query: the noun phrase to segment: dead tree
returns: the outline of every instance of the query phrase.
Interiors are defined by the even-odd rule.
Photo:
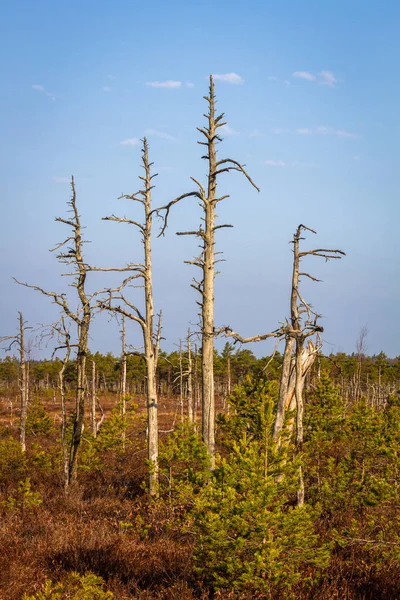
[[[363,326],[360,331],[359,337],[356,342],[356,370],[354,378],[354,401],[357,402],[359,401],[362,395],[362,366],[367,350],[367,339],[369,331],[367,326]]]
[[[105,414],[102,406],[97,395],[96,384],[96,364],[94,360],[92,360],[91,363],[92,370],[90,392],[90,398],[91,402],[90,411],[90,419],[92,434],[95,439],[98,433],[105,418]],[[97,408],[100,413],[100,420],[97,419]]]
[[[76,288],[79,300],[77,310],[71,309],[65,293],[48,292],[37,286],[21,283],[27,287],[37,290],[48,297],[61,308],[65,316],[71,319],[77,327],[77,350],[76,365],[77,369],[76,390],[76,404],[72,438],[69,457],[67,486],[76,480],[78,451],[80,444],[84,425],[85,405],[85,397],[87,392],[86,369],[86,360],[88,349],[88,340],[92,311],[89,297],[86,291],[86,282],[87,274],[90,268],[85,262],[83,256],[83,249],[82,228],[76,202],[76,194],[74,178],[71,179],[72,196],[68,204],[71,208],[72,217],[66,218],[56,217],[56,221],[64,224],[71,228],[71,234],[62,242],[56,245],[51,251],[59,251],[57,258],[59,262],[68,266],[72,266],[73,271],[67,274],[75,279],[71,285]]]
[[[208,162],[208,177],[207,186],[203,186],[197,179],[191,178],[198,189],[179,196],[158,210],[159,214],[163,213],[164,221],[160,235],[164,234],[168,221],[169,212],[173,205],[186,198],[192,197],[199,200],[203,213],[203,222],[197,230],[191,231],[178,232],[177,235],[191,235],[197,237],[200,241],[201,253],[193,261],[184,261],[200,269],[201,277],[198,281],[195,277],[191,285],[200,295],[201,322],[202,350],[202,436],[208,450],[213,468],[215,461],[215,409],[214,386],[214,340],[216,335],[214,317],[214,287],[216,258],[215,243],[215,232],[221,228],[233,227],[229,224],[216,224],[216,207],[218,203],[226,199],[229,195],[217,197],[217,181],[219,175],[233,171],[237,171],[243,174],[254,188],[260,191],[247,173],[243,165],[233,159],[227,158],[217,159],[217,143],[223,141],[217,130],[226,125],[223,113],[216,116],[215,111],[216,102],[213,77],[210,75],[209,95],[204,97],[208,105],[208,112],[205,116],[207,121],[206,126],[198,129],[205,141],[198,141],[199,144],[206,147],[206,153],[202,158]]]
[[[71,217],[67,218],[56,217],[55,221],[68,226],[71,231],[67,238],[54,247],[50,252],[59,252],[56,256],[59,262],[73,270],[63,274],[74,278],[70,286],[76,289],[78,299],[76,311],[71,308],[71,304],[65,293],[49,292],[37,286],[19,282],[15,279],[18,284],[36,290],[51,299],[53,303],[60,307],[64,317],[68,318],[75,324],[77,333],[76,354],[76,369],[77,367],[75,410],[72,439],[69,452],[68,477],[67,486],[77,479],[77,466],[78,452],[81,441],[84,424],[87,389],[86,367],[89,332],[93,311],[95,305],[94,298],[104,291],[88,294],[86,288],[87,275],[91,271],[129,271],[131,267],[129,264],[126,268],[98,268],[89,265],[84,261],[82,228],[77,206],[74,177],[71,181],[72,196],[69,202]]]
[[[65,350],[65,354],[61,360],[61,367],[58,373],[58,388],[60,393],[61,411],[61,442],[63,457],[64,486],[67,490],[69,483],[69,457],[67,435],[67,425],[68,419],[66,403],[66,394],[64,374],[70,360],[72,348],[77,345],[71,343],[70,327],[65,316],[61,316],[60,321],[50,326],[50,336],[57,335],[59,344],[52,352],[52,360],[60,350]]]
[[[306,347],[306,340],[311,337],[323,332],[323,328],[318,323],[320,315],[314,311],[311,305],[305,301],[299,290],[300,278],[305,277],[315,282],[321,281],[308,273],[300,271],[300,264],[303,258],[310,256],[322,257],[327,261],[333,259],[339,259],[346,254],[342,250],[323,249],[300,251],[300,243],[304,238],[300,236],[304,230],[316,234],[315,231],[301,224],[297,229],[292,241],[293,247],[293,263],[290,308],[291,316],[290,321],[286,323],[285,330],[286,343],[283,358],[283,362],[277,413],[274,426],[273,439],[278,445],[284,422],[286,409],[290,408],[294,395],[296,403],[296,446],[301,450],[303,439],[303,403],[302,394],[306,375],[315,360],[319,347],[310,342]]]
[[[226,335],[234,338],[236,342],[244,343],[261,341],[272,337],[285,340],[277,410],[273,431],[273,440],[278,451],[281,447],[283,430],[286,444],[291,437],[294,426],[294,420],[291,416],[285,425],[285,418],[288,411],[290,415],[296,414],[296,446],[297,452],[301,452],[304,438],[303,423],[303,414],[304,410],[303,393],[305,378],[315,359],[320,348],[319,334],[323,332],[323,328],[318,323],[320,316],[303,297],[298,287],[302,276],[316,282],[320,281],[309,273],[300,271],[300,264],[302,259],[308,256],[314,256],[323,258],[327,261],[333,259],[339,259],[346,254],[342,251],[322,248],[305,251],[300,251],[300,242],[304,239],[301,235],[303,231],[316,232],[300,223],[293,237],[293,262],[290,305],[290,319],[285,321],[279,329],[267,334],[244,338],[227,327]],[[304,502],[304,487],[302,471],[300,466],[298,495],[297,504],[301,506]],[[309,338],[317,336],[317,340],[314,344]]]
[[[187,382],[187,402],[188,420],[190,424],[193,424],[195,419],[194,416],[194,407],[193,384],[193,364],[191,344],[191,334],[190,329],[188,329],[187,340],[187,355],[188,359]]]
[[[26,425],[29,397],[29,385],[28,368],[26,362],[25,337],[25,331],[32,328],[26,326],[26,323],[23,319],[22,312],[18,312],[19,333],[14,336],[5,336],[0,339],[0,344],[6,341],[10,341],[9,346],[5,350],[10,352],[15,343],[16,344],[19,352],[19,359],[20,375],[19,380],[20,402],[20,416],[19,439],[22,451],[26,452]]]
[[[158,412],[156,374],[161,336],[161,311],[158,320],[158,324],[155,328],[154,318],[152,259],[152,246],[151,242],[153,213],[151,203],[152,181],[157,174],[151,174],[151,165],[149,161],[147,141],[144,137],[142,152],[142,164],[145,175],[138,178],[143,182],[143,188],[131,195],[125,195],[121,197],[136,202],[143,206],[144,214],[144,222],[140,222],[123,217],[111,216],[104,218],[106,220],[133,225],[140,231],[144,248],[144,263],[131,265],[131,270],[134,274],[123,283],[118,293],[110,291],[107,298],[99,302],[100,307],[119,314],[138,323],[142,330],[146,365],[147,387],[148,439],[148,457],[150,464],[149,489],[151,495],[156,495],[158,491]],[[124,288],[133,279],[140,279],[143,283],[145,299],[145,308],[144,313],[124,295]],[[116,304],[120,300],[122,304]]]
[[[126,398],[127,368],[127,362],[126,339],[126,320],[124,315],[122,318],[121,339],[121,411],[122,415],[126,415]]]

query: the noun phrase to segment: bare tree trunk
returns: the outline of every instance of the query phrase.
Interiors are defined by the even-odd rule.
[[[273,435],[273,440],[279,448],[281,432],[284,425],[285,417],[288,401],[288,393],[291,368],[292,357],[295,341],[293,337],[287,337],[286,339],[283,357],[282,371],[280,381],[278,404],[276,416],[274,424]]]
[[[121,369],[121,414],[123,417],[123,430],[121,435],[122,439],[123,450],[125,451],[126,435],[126,430],[125,432],[126,425],[125,421],[126,409],[126,390],[127,368],[126,340],[126,319],[124,315],[122,317],[121,342],[121,356],[122,360]]]
[[[191,334],[189,328],[187,338],[188,367],[187,382],[187,400],[188,420],[190,424],[194,424],[194,410],[193,387],[193,366],[191,346]]]
[[[222,140],[218,133],[219,128],[227,124],[223,122],[224,114],[215,115],[215,106],[216,102],[213,77],[210,75],[209,96],[204,96],[208,104],[207,123],[206,127],[197,129],[206,139],[198,143],[206,147],[207,153],[203,157],[208,163],[207,189],[198,181],[192,178],[193,182],[197,185],[198,190],[184,194],[157,211],[165,210],[164,224],[161,234],[166,230],[169,212],[172,206],[181,200],[188,197],[194,197],[198,199],[203,210],[203,223],[197,231],[178,232],[178,235],[194,235],[202,240],[202,253],[192,261],[185,261],[201,269],[202,277],[201,281],[193,280],[192,287],[198,291],[201,297],[200,305],[201,309],[202,363],[202,437],[207,447],[212,469],[215,465],[215,404],[214,381],[214,339],[216,335],[214,317],[214,288],[216,256],[215,247],[215,231],[221,228],[233,226],[228,224],[220,225],[215,224],[215,216],[216,204],[229,196],[217,197],[217,179],[219,174],[235,171],[241,172],[255,188],[259,191],[241,164],[229,158],[217,160],[216,144]]]
[[[19,312],[19,340],[20,362],[20,371],[21,375],[20,380],[20,406],[21,410],[20,417],[20,443],[22,451],[26,452],[26,426],[28,403],[29,392],[27,370],[25,359],[25,324],[23,320],[23,316],[21,312]]]
[[[144,176],[140,176],[144,186],[142,190],[130,196],[125,194],[124,198],[138,202],[143,205],[145,220],[143,224],[133,220],[114,216],[106,217],[104,219],[122,223],[126,223],[136,226],[141,234],[144,247],[144,263],[131,265],[130,270],[136,274],[127,278],[117,290],[110,290],[108,301],[99,302],[99,307],[116,312],[136,322],[141,326],[143,335],[147,385],[146,390],[148,425],[148,457],[150,465],[149,484],[150,494],[154,496],[158,494],[158,407],[156,373],[161,336],[161,313],[160,311],[157,329],[155,330],[154,321],[152,258],[151,238],[152,230],[152,219],[154,211],[151,207],[151,201],[152,179],[157,175],[151,175],[151,165],[149,161],[147,141],[145,137],[143,141],[142,158]],[[145,313],[144,316],[137,307],[126,299],[122,292],[127,283],[135,278],[140,278],[144,281],[145,299]],[[111,305],[114,299],[122,300],[127,308]]]
[[[121,342],[122,346],[121,351],[122,364],[121,365],[121,411],[124,416],[126,412],[126,391],[127,369],[126,342],[126,323],[125,316],[122,316]]]
[[[179,402],[180,408],[181,424],[184,420],[184,404],[183,399],[184,395],[183,384],[183,359],[182,346],[182,342],[180,339],[179,348]]]
[[[96,408],[96,365],[94,360],[92,360],[92,365],[91,388],[91,427],[93,436],[96,437],[97,435],[97,431]]]
[[[69,464],[68,447],[66,435],[67,429],[67,419],[66,396],[64,374],[70,359],[71,350],[70,339],[70,333],[65,324],[65,318],[61,317],[61,327],[56,329],[63,339],[66,352],[63,359],[61,368],[58,374],[61,405],[61,441],[63,457],[64,485],[66,490],[69,482]]]
[[[74,178],[71,178],[72,197],[68,204],[71,208],[72,217],[66,218],[57,217],[56,221],[68,226],[73,230],[63,242],[57,244],[53,250],[58,252],[57,257],[59,262],[73,268],[72,272],[66,273],[74,277],[74,282],[72,286],[76,288],[79,300],[78,309],[74,313],[70,308],[67,298],[65,294],[46,291],[40,287],[24,283],[20,284],[33,289],[47,296],[62,309],[64,315],[73,321],[77,327],[77,344],[73,344],[77,347],[76,367],[77,371],[76,382],[75,413],[72,438],[69,453],[67,486],[77,480],[77,458],[83,430],[85,413],[85,405],[87,392],[86,371],[86,358],[88,350],[88,340],[91,317],[91,300],[94,295],[88,296],[85,290],[86,279],[88,271],[104,271],[117,270],[124,271],[128,269],[106,269],[91,267],[84,260],[82,249],[83,245],[81,224],[76,202],[76,194]]]

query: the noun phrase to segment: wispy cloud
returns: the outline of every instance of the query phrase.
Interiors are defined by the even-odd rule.
[[[325,135],[334,135],[340,137],[351,138],[355,139],[358,138],[358,135],[354,133],[341,129],[335,129],[331,127],[323,126],[319,126],[316,131],[318,134]]]
[[[305,71],[296,71],[291,75],[294,77],[302,79],[309,81],[314,81],[316,80],[316,76],[309,72]]]
[[[70,178],[65,177],[53,176],[52,179],[54,183],[61,184],[67,184],[71,182]]]
[[[264,160],[264,165],[268,167],[287,168],[311,168],[316,167],[315,163],[299,162],[301,161],[286,162],[282,160],[266,160],[265,162]]]
[[[105,86],[101,89],[103,89],[103,92],[109,93],[112,92],[112,88],[108,86]]]
[[[317,74],[317,75],[307,71],[297,71],[292,73],[292,76],[298,78],[308,81],[312,82],[316,82],[321,85],[325,85],[329,87],[334,87],[338,82],[337,78],[333,72],[327,70],[323,70]]]
[[[35,84],[31,86],[33,90],[37,91],[38,92],[43,93],[52,100],[56,100],[56,95],[52,92],[48,92],[43,85],[39,84]]]
[[[308,128],[297,128],[296,131],[297,134],[302,135],[310,135],[312,134],[312,130]]]
[[[146,82],[146,86],[147,86],[155,88],[165,88],[174,89],[179,88],[183,85],[181,81],[171,80],[167,80],[165,81],[156,81]]]
[[[221,126],[219,129],[219,133],[221,133],[221,135],[228,136],[240,135],[239,134],[239,132],[230,127],[227,123],[226,125]]]
[[[131,147],[140,145],[140,139],[136,137],[132,137],[134,138],[129,138],[124,140],[120,142],[120,145],[124,146],[128,146]]]
[[[263,164],[269,167],[286,167],[288,166],[287,163],[281,160],[265,160]]]
[[[177,138],[173,137],[173,136],[163,131],[156,130],[152,129],[146,129],[145,131],[145,135],[157,137],[161,139],[172,141],[178,141]]]
[[[320,126],[315,129],[302,127],[302,128],[291,129],[289,128],[276,128],[272,129],[272,133],[276,135],[287,134],[302,135],[306,135],[308,136],[316,134],[317,135],[332,135],[340,137],[356,139],[360,136],[352,132],[342,129],[336,129],[332,127],[326,126]]]
[[[268,76],[268,81],[278,81],[278,78],[274,76]]]
[[[322,85],[326,85],[330,87],[334,87],[337,83],[338,81],[335,75],[330,71],[321,71],[318,75],[319,78],[318,83]]]
[[[237,84],[242,84],[244,83],[244,79],[239,75],[233,72],[229,73],[223,74],[213,74],[214,80],[217,80],[229,83],[239,85]]]
[[[189,81],[188,81],[186,82],[185,83],[186,87],[189,88],[194,88],[194,83]]]

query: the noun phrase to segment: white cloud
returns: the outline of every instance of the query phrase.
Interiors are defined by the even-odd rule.
[[[334,87],[337,83],[337,79],[333,73],[329,71],[321,71],[318,75],[320,79],[318,80],[319,84],[324,85],[326,85],[330,87]]]
[[[194,83],[193,83],[189,81],[185,82],[186,87],[190,88],[194,88]]]
[[[294,77],[300,78],[309,81],[314,81],[316,80],[316,76],[309,72],[303,71],[297,71],[292,74],[293,78]]]
[[[103,92],[109,93],[112,92],[112,88],[108,86],[105,86],[101,89],[103,89]]]
[[[228,136],[239,135],[239,132],[230,127],[228,124],[227,124],[220,127],[218,133],[222,133],[220,134],[222,135]]]
[[[152,129],[146,129],[145,131],[145,135],[157,137],[161,139],[172,141],[178,141],[177,138],[176,138],[165,132]]]
[[[120,145],[133,147],[134,146],[138,146],[140,143],[140,139],[136,137],[132,137],[134,138],[129,138],[124,140],[120,142]]]
[[[318,134],[319,135],[334,135],[340,137],[351,138],[355,139],[359,137],[357,134],[341,129],[335,129],[332,127],[324,126],[320,126],[315,129],[302,127],[304,128],[288,129],[290,128],[276,128],[272,129],[272,133],[278,135],[285,134],[308,135]]]
[[[287,165],[287,163],[281,160],[268,160],[264,161],[264,164],[269,167],[286,167]]]
[[[335,129],[331,127],[323,126],[319,126],[316,131],[318,134],[325,135],[334,135],[340,137],[351,138],[355,139],[358,138],[358,135],[348,131],[340,129]]]
[[[213,74],[214,80],[218,80],[221,81],[238,85],[238,84],[242,84],[244,83],[244,79],[239,75],[233,72],[232,73],[220,74]]]
[[[269,167],[286,168],[312,168],[316,167],[316,164],[311,162],[310,163],[306,162],[295,161],[288,163],[284,161],[280,160],[266,160],[263,164]]]
[[[167,81],[158,81],[146,82],[146,85],[150,87],[157,88],[168,88],[170,89],[179,88],[183,85],[181,81],[169,80],[165,80]]]
[[[66,177],[53,176],[52,179],[54,183],[61,184],[66,184],[70,183],[70,179]]]
[[[34,90],[45,94],[47,97],[51,98],[51,100],[55,101],[56,99],[56,95],[52,92],[48,92],[43,85],[39,84],[35,84],[31,86]]]

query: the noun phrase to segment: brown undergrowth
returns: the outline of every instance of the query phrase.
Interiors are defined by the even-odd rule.
[[[192,558],[194,540],[191,533],[181,526],[186,507],[172,503],[168,497],[157,503],[149,499],[144,489],[146,479],[143,422],[138,421],[134,450],[123,457],[110,453],[100,469],[80,472],[78,484],[65,494],[59,462],[58,430],[55,426],[47,436],[30,435],[26,459],[20,456],[16,446],[8,445],[10,456],[0,457],[0,512],[0,600],[22,600],[25,594],[34,594],[41,590],[46,580],[61,581],[73,571],[83,574],[91,572],[102,577],[105,589],[113,592],[115,600],[251,600],[258,598],[254,593],[237,595],[234,590],[212,593],[205,589],[194,573]],[[398,562],[388,562],[378,568],[372,555],[358,544],[344,548],[337,546],[332,549],[330,563],[319,583],[310,590],[300,582],[294,592],[297,600],[400,600],[400,575]],[[319,529],[322,536],[334,528],[343,528],[353,517],[350,510],[344,506],[340,513],[321,515]],[[169,428],[177,400],[172,398],[161,420],[162,427]],[[17,438],[17,427],[3,427],[0,442]],[[286,599],[270,595],[273,600]],[[3,420],[6,408],[3,403]]]

